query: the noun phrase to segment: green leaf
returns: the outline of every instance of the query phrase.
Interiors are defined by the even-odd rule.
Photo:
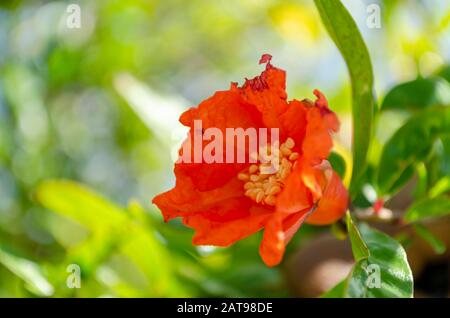
[[[184,295],[185,289],[178,281],[171,263],[169,254],[151,226],[144,218],[142,209],[135,203],[130,206],[128,211],[114,204],[88,188],[75,182],[64,180],[53,180],[43,182],[36,191],[36,198],[43,206],[59,214],[69,218],[87,227],[93,234],[68,252],[68,260],[81,265],[85,276],[92,275],[94,270],[112,254],[118,251],[129,259],[142,273],[146,279],[145,289],[155,295],[164,296]]]
[[[450,134],[439,137],[434,144],[430,155],[425,162],[426,171],[427,179],[427,188],[429,191],[429,196],[437,196],[449,190],[450,172]],[[445,180],[447,177],[448,181]]]
[[[361,224],[358,229],[347,214],[347,221],[349,225],[349,231],[355,234],[349,234],[354,255],[357,261],[348,277],[322,296],[325,298],[363,298],[367,297],[374,298],[397,297],[408,298],[413,296],[413,276],[407,260],[406,254],[403,248],[397,241],[385,234],[370,228],[366,224]]]
[[[450,191],[450,176],[445,176],[440,179],[430,188],[429,193],[429,197],[433,198],[441,195],[445,193],[446,192]]]
[[[446,80],[446,81],[450,83],[450,65],[446,65],[439,71],[437,75],[441,77]]]
[[[29,260],[22,258],[18,257],[7,252],[0,248],[0,264],[2,264],[18,277],[22,279],[25,283],[26,288],[33,293],[39,296],[51,296],[54,291],[53,287],[44,276],[39,266],[35,263]]]
[[[120,228],[126,220],[127,216],[122,209],[111,202],[107,200],[88,188],[75,182],[67,180],[50,180],[40,184],[36,191],[36,199],[46,208],[73,220],[83,225],[89,229],[95,231],[106,228]]]
[[[443,79],[439,78],[418,78],[418,79],[400,84],[394,87],[388,92],[383,101],[381,109],[384,110],[420,110],[427,107],[445,105],[450,104],[450,84]]]
[[[450,214],[450,198],[443,196],[439,197],[433,198],[428,198],[420,201],[412,205],[405,214],[404,219],[409,222],[414,222],[436,217],[439,217]]]
[[[336,171],[338,174],[342,179],[345,177],[346,167],[346,163],[343,157],[337,153],[332,151],[327,160],[329,161],[334,171]]]
[[[366,165],[366,159],[372,134],[372,124],[375,105],[374,106],[373,85],[373,74],[371,60],[366,46],[356,24],[349,13],[339,0],[315,0],[316,7],[318,8],[322,21],[331,37],[341,53],[346,63],[350,76],[352,88],[352,106],[353,128],[353,168],[350,189],[352,196],[354,196],[359,177],[362,175]]]
[[[422,225],[418,224],[414,224],[414,228],[417,234],[430,244],[430,245],[437,254],[442,254],[445,252],[446,248],[445,244],[440,240],[433,235],[427,228]]]
[[[354,258],[356,261],[360,261],[362,259],[369,257],[369,251],[367,246],[363,240],[357,228],[353,222],[353,221],[349,212],[347,211],[346,219],[348,232],[349,234],[352,250]]]
[[[169,296],[184,295],[183,291],[184,287],[179,284],[176,279],[168,252],[157,238],[149,231],[144,230],[142,227],[135,227],[129,231],[129,238],[120,245],[120,251],[130,259],[144,274],[147,279],[148,288],[155,296]]]
[[[345,295],[347,279],[345,279],[343,280],[331,289],[325,293],[320,296],[320,298],[343,298]]]
[[[385,234],[373,229],[362,223],[359,228],[362,236],[369,249],[370,256],[357,262],[350,275],[346,295],[353,298],[358,297],[380,298],[393,297],[409,298],[413,296],[413,278],[411,270],[408,263],[406,254],[403,248],[397,241]]]
[[[412,176],[411,171],[413,165],[426,159],[432,149],[434,141],[439,137],[450,133],[450,108],[446,107],[438,107],[424,110],[416,114],[407,121],[388,141],[385,145],[381,155],[378,173],[378,189],[381,195],[392,193],[408,180],[405,176]]]

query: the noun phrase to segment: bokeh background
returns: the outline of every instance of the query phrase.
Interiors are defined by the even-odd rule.
[[[344,159],[349,153],[351,130],[349,113],[351,105],[349,80],[343,60],[327,34],[312,1],[245,0],[241,1],[178,0],[28,1],[2,0],[0,4],[0,297],[25,297],[48,296],[66,297],[267,296],[300,296],[288,282],[296,279],[285,265],[267,269],[258,256],[259,233],[227,249],[191,246],[192,231],[176,220],[164,225],[159,211],[149,203],[155,194],[173,187],[173,154],[185,132],[177,121],[179,114],[188,107],[196,105],[217,90],[227,89],[231,81],[243,82],[244,78],[256,76],[262,69],[257,62],[263,53],[272,53],[274,65],[287,70],[287,90],[290,98],[312,98],[312,90],[317,87],[327,95],[332,109],[339,114],[343,126],[336,140]],[[422,1],[348,1],[343,1],[357,23],[369,49],[373,63],[377,96],[381,98],[396,83],[434,74],[450,61],[450,3],[444,0]],[[327,229],[304,226],[289,246],[287,260],[313,238]],[[402,113],[384,117],[375,137],[381,145],[403,121]],[[81,28],[67,28],[67,7],[72,2],[81,7]],[[368,28],[367,5],[378,3],[381,9],[381,28]],[[69,264],[77,264],[81,270],[81,288],[69,289],[66,281],[70,273]]]

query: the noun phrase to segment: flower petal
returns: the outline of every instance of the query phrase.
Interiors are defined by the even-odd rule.
[[[334,112],[329,109],[327,102],[323,94],[320,91],[316,90],[314,92],[318,98],[314,107],[309,107],[307,114],[307,126],[305,136],[302,147],[302,153],[305,158],[315,158],[326,159],[330,153],[333,144],[332,140],[331,133],[337,131],[339,127],[339,122]]]
[[[291,172],[291,173],[286,180],[285,185],[281,193],[278,195],[276,203],[276,210],[285,213],[295,213],[309,208],[313,206],[313,201],[311,196],[309,192],[302,179],[301,175],[302,171],[299,165]]]
[[[304,211],[292,214],[289,214],[277,212],[268,220],[265,226],[263,238],[259,249],[261,257],[266,265],[271,267],[278,265],[281,261],[285,252],[285,248],[288,243],[308,216],[309,215],[308,210],[304,210]]]
[[[287,109],[279,118],[281,126],[280,129],[283,133],[283,135],[291,137],[295,141],[295,145],[294,150],[301,152],[301,146],[303,142],[305,136],[307,123],[307,109],[306,105],[302,101],[294,100],[290,102]]]
[[[176,186],[171,190],[157,196],[152,200],[159,208],[163,215],[165,221],[181,216],[182,217],[201,212],[210,211],[211,215],[220,215],[224,216],[238,213],[235,211],[243,211],[251,206],[251,201],[243,195],[243,191],[242,182],[234,178],[221,187],[207,191],[200,191],[196,186],[190,177],[186,175],[182,169],[180,169],[180,165],[176,165],[175,169],[176,181]]]
[[[227,246],[263,228],[264,232],[260,248],[261,257],[268,266],[275,266],[281,262],[286,245],[304,222],[315,224],[328,224],[342,217],[347,207],[348,194],[339,177],[326,160],[333,146],[331,133],[338,130],[339,124],[336,116],[329,108],[325,97],[320,91],[314,90],[317,99],[314,103],[308,100],[287,102],[285,72],[270,65],[271,56],[265,53],[259,63],[266,63],[266,69],[258,76],[245,82],[241,88],[233,82],[229,90],[217,92],[198,106],[187,111],[180,116],[180,122],[191,130],[180,151],[180,159],[175,165],[176,184],[173,189],[157,196],[152,200],[161,210],[165,221],[178,217],[182,218],[184,224],[194,229],[193,243],[197,245]],[[291,137],[295,142],[294,151],[300,154],[291,173],[284,182],[283,191],[277,195],[275,207],[259,204],[244,195],[243,182],[236,177],[250,163],[226,163],[226,152],[230,141],[227,136],[227,128],[280,128],[280,141]],[[214,147],[214,154],[222,158],[222,162],[204,163],[203,153],[206,148],[211,149],[210,141],[203,140],[203,134],[207,128],[213,128],[221,133],[219,137],[224,141],[220,154]],[[201,151],[201,162],[194,162],[194,150]],[[196,125],[196,120],[201,120],[201,128]],[[246,156],[250,150],[246,147]],[[200,142],[200,150],[196,143]],[[234,151],[238,150],[235,144]]]
[[[240,92],[244,99],[249,103],[256,106],[259,111],[261,112],[264,124],[269,128],[280,127],[279,116],[287,110],[288,106],[286,99],[287,99],[286,88],[286,72],[275,67],[270,64],[270,58],[265,58],[260,61],[266,63],[266,69],[258,76],[252,79],[247,79],[242,87],[235,86],[235,89]]]
[[[340,219],[344,214],[347,208],[348,204],[348,191],[344,186],[339,176],[336,172],[332,171],[332,175],[324,191],[322,198],[318,202],[317,208],[305,222],[309,224],[320,225],[325,225],[333,223]]]
[[[260,230],[273,213],[273,210],[269,210],[259,206],[252,206],[246,215],[229,221],[215,221],[208,218],[208,215],[202,214],[198,214],[186,217],[183,221],[185,225],[195,229],[195,234],[193,238],[193,244],[198,245],[202,245],[227,246]]]
[[[314,203],[321,198],[323,194],[323,190],[327,183],[327,178],[330,178],[332,169],[331,166],[327,160],[314,159],[308,158],[302,158],[299,162],[299,166],[301,170],[301,178],[305,186],[308,188],[312,195]]]
[[[195,187],[202,191],[207,191],[221,186],[237,175],[246,165],[241,163],[226,163],[226,128],[253,128],[257,129],[263,126],[261,115],[255,106],[249,104],[234,90],[218,92],[208,99],[204,101],[196,108],[192,108],[181,115],[180,120],[185,126],[190,127],[190,134],[184,143],[183,146],[190,150],[190,162],[179,163],[177,167],[190,177]],[[203,162],[203,156],[201,163],[194,163],[195,135],[194,120],[202,120],[202,129],[213,128],[219,129],[222,133],[223,138],[222,159],[223,163],[207,163]],[[201,140],[202,144],[201,148],[202,156],[204,148],[211,142]]]

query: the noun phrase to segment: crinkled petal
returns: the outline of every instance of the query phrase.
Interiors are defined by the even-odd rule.
[[[185,175],[190,177],[195,187],[202,191],[207,191],[221,186],[225,184],[247,165],[240,163],[226,163],[226,128],[248,128],[257,129],[263,126],[261,115],[255,106],[244,101],[240,94],[232,90],[218,92],[208,99],[204,101],[196,108],[192,108],[182,114],[180,121],[186,126],[190,127],[190,135],[183,145],[190,150],[189,161],[185,160],[177,165],[179,169],[183,171]],[[215,128],[220,130],[223,137],[222,162],[205,163],[202,156],[201,163],[194,163],[195,136],[194,123],[195,120],[201,120],[203,130],[210,128]],[[212,141],[203,141],[200,136],[201,148],[202,155],[204,148]],[[236,142],[234,147],[235,153],[237,153]],[[246,152],[246,158],[248,158],[248,152]]]
[[[314,92],[318,98],[314,107],[309,107],[307,114],[307,124],[305,136],[302,146],[302,155],[306,158],[315,158],[326,159],[329,155],[333,145],[331,133],[337,131],[339,127],[339,122],[334,112],[329,109],[325,98],[323,94],[316,89]]]
[[[262,63],[266,63],[266,69],[258,76],[249,80],[247,79],[243,86],[239,88],[235,87],[247,102],[256,106],[259,111],[261,112],[264,124],[270,128],[281,127],[279,118],[281,114],[285,112],[288,107],[286,90],[286,75],[285,71],[277,68],[270,64],[270,56],[261,60]]]

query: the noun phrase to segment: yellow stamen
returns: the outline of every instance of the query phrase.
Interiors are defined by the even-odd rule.
[[[244,185],[244,189],[247,190],[251,189],[255,187],[255,184],[252,182],[246,182]]]
[[[294,161],[294,160],[298,159],[299,155],[297,152],[294,152],[289,155],[289,159],[290,161]]]
[[[289,156],[292,152],[289,148],[285,147],[283,147],[280,149],[282,154],[285,156]]]
[[[264,192],[265,191],[261,190],[257,193],[255,200],[258,204],[259,203],[263,200],[265,196],[264,197]]]
[[[242,181],[246,181],[249,180],[249,175],[246,173],[239,173],[238,175],[238,179]]]
[[[250,174],[253,174],[258,171],[258,166],[254,164],[250,166],[249,171]]]
[[[291,138],[287,138],[287,139],[284,144],[287,148],[292,149],[295,145],[295,143],[293,139]]]
[[[259,154],[253,154],[255,158],[259,159],[257,164],[253,164],[247,169],[238,174],[238,179],[242,181],[246,181],[243,187],[245,191],[245,195],[257,203],[273,206],[276,204],[276,198],[282,190],[286,179],[295,167],[300,154],[292,150],[295,145],[293,138],[289,138],[276,149],[271,149],[271,147],[261,147]],[[280,160],[278,171],[267,170],[272,167],[270,151],[272,151],[273,156],[278,156]],[[271,173],[264,173],[268,171]]]
[[[275,196],[271,195],[269,195],[265,197],[264,202],[268,205],[274,206],[275,204],[275,200],[276,202]]]

